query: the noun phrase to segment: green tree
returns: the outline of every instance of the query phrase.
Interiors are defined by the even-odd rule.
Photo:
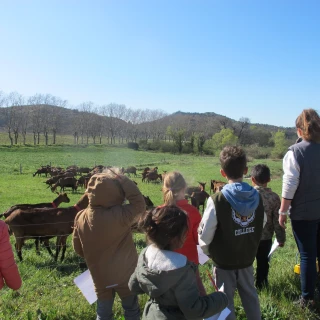
[[[174,143],[175,147],[176,150],[180,153],[182,152],[183,146],[183,142],[185,134],[185,130],[183,129],[174,129],[170,126],[168,126],[167,129],[167,133],[172,139]]]
[[[286,152],[288,148],[289,143],[287,139],[286,140],[285,132],[283,131],[278,130],[275,134],[274,132],[273,138],[272,138],[274,142],[274,148],[272,149],[271,156],[274,158],[282,158]]]
[[[227,146],[228,145],[233,145],[237,144],[238,140],[238,138],[234,133],[232,129],[228,128],[222,128],[221,131],[213,135],[212,139],[206,141],[204,144],[203,148],[206,153],[215,154],[220,153],[223,147]]]
[[[238,140],[238,138],[234,133],[232,129],[228,128],[227,129],[223,128],[221,131],[213,135],[212,139],[213,141],[213,145],[214,149],[219,151],[224,147],[227,145],[233,145],[237,144]]]
[[[204,146],[206,139],[203,133],[198,133],[194,135],[194,140],[193,148],[194,152],[198,154],[202,154],[204,150]]]

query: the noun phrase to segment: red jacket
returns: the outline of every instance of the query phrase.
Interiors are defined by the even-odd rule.
[[[174,251],[186,256],[188,260],[193,262],[199,265],[198,250],[197,252],[198,238],[198,234],[197,230],[201,220],[201,216],[198,210],[187,202],[189,201],[184,199],[177,201],[176,205],[183,210],[188,214],[189,222],[189,230],[183,247]]]
[[[9,238],[8,228],[4,221],[0,220],[0,289],[2,289],[5,283],[10,288],[14,290],[18,290],[21,286],[22,283],[18,268],[15,262],[13,253]]]

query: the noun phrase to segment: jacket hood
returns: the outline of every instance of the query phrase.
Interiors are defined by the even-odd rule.
[[[124,192],[118,180],[110,177],[103,173],[99,174],[96,174],[92,176],[88,184],[86,192],[88,195],[89,203],[91,207],[99,206],[108,208],[117,205],[121,205],[125,199]]]
[[[244,182],[238,183],[233,183],[225,185],[221,191],[222,193],[230,204],[232,208],[242,216],[248,216],[255,211],[259,204],[259,194],[257,190],[248,184]]]
[[[140,284],[141,289],[152,298],[156,298],[160,296],[176,285],[184,275],[183,271],[187,272],[192,266],[189,262],[183,267],[167,271],[149,269],[146,254],[146,249],[140,254],[136,270],[136,275],[138,280]],[[179,255],[178,253],[175,254]]]

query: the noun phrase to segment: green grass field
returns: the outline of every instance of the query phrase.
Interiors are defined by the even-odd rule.
[[[54,200],[54,195],[43,182],[46,178],[31,176],[39,166],[48,164],[65,167],[73,164],[92,167],[97,164],[120,166],[158,166],[159,172],[166,171],[178,170],[183,174],[190,185],[197,185],[197,181],[206,181],[209,190],[210,179],[222,179],[219,172],[219,162],[217,158],[186,155],[177,155],[129,150],[125,148],[100,146],[87,146],[59,145],[61,146],[17,147],[0,146],[1,159],[0,168],[1,176],[0,201],[0,213],[16,203],[29,203],[48,202]],[[95,319],[95,305],[90,306],[82,295],[73,284],[73,279],[82,272],[78,263],[82,261],[73,251],[69,236],[65,262],[54,262],[45,249],[41,247],[41,255],[37,257],[33,242],[28,240],[23,249],[24,262],[18,264],[23,281],[23,285],[17,294],[6,288],[0,291],[0,319],[73,319],[82,320]],[[262,291],[259,295],[264,320],[287,319],[316,319],[309,311],[303,311],[293,306],[292,301],[298,297],[300,290],[299,279],[293,272],[297,249],[288,224],[287,235],[287,242],[284,248],[276,250],[272,259],[269,279],[270,287],[268,291]],[[280,195],[281,189],[282,161],[263,160],[248,162],[249,170],[254,164],[263,163],[269,165],[272,175],[271,188]],[[155,205],[162,204],[161,189],[161,184],[142,184],[140,174],[135,180],[143,194],[150,196]],[[213,265],[209,262],[199,268],[208,293],[212,291],[211,285],[204,271]],[[134,239],[139,252],[145,245],[144,236],[137,233]],[[246,319],[239,299],[236,295],[236,308],[239,319]],[[117,299],[114,307],[115,313],[115,319],[123,319],[120,303]],[[79,199],[84,190],[80,190],[76,193],[68,192],[72,205]],[[142,311],[148,297],[140,296],[140,302]],[[15,237],[10,237],[13,245]],[[52,249],[55,242],[51,239]]]

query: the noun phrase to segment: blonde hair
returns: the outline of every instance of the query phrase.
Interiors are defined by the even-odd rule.
[[[165,205],[175,205],[176,203],[176,199],[178,195],[179,192],[187,187],[186,181],[185,180],[181,173],[177,172],[178,171],[175,171],[167,173],[164,179],[163,187],[162,192],[163,190],[163,197]]]
[[[318,143],[320,143],[320,118],[317,112],[313,109],[304,109],[301,114],[297,117],[296,122],[296,128],[301,130],[301,134],[303,139],[308,141],[312,141]]]

